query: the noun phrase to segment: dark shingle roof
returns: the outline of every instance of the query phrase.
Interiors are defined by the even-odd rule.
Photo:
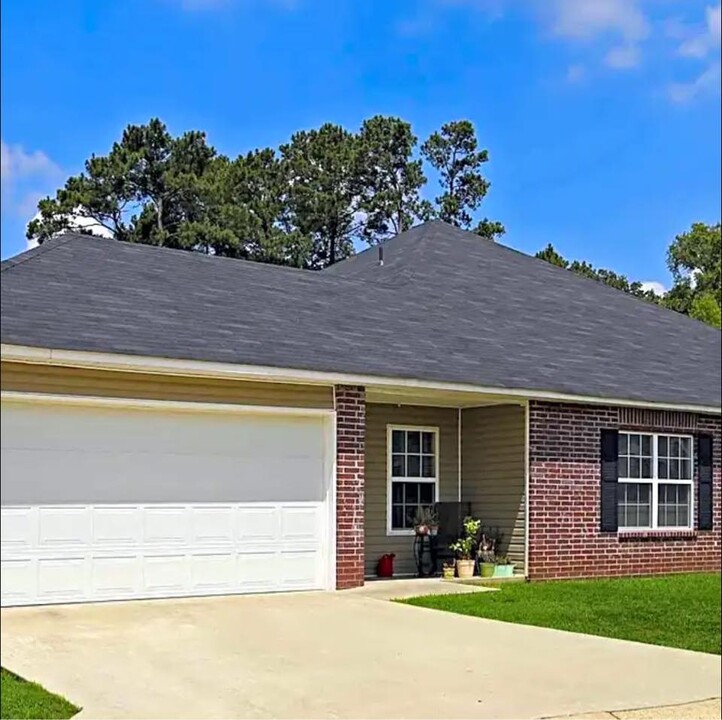
[[[374,248],[320,273],[238,261],[78,235],[64,236],[2,264],[2,342],[61,349],[96,351],[462,383],[489,387],[553,391],[575,395],[718,407],[722,380],[720,331],[440,222],[416,227],[386,243],[383,267]]]

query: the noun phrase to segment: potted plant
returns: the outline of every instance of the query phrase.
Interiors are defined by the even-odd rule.
[[[504,578],[513,576],[515,567],[506,556],[497,556],[495,560],[495,565],[493,577],[502,577]]]
[[[495,553],[496,543],[496,539],[490,535],[482,533],[478,551],[478,555],[480,566],[480,575],[483,577],[493,577],[496,566],[495,562],[496,558]]]
[[[453,579],[455,576],[455,571],[456,569],[455,562],[451,561],[445,561],[442,566],[442,575],[444,579]]]
[[[433,508],[426,506],[417,506],[413,522],[416,535],[436,535],[438,528],[438,521],[436,512]]]
[[[474,553],[477,543],[477,536],[481,525],[481,521],[472,517],[465,517],[463,524],[463,536],[450,545],[450,549],[456,553],[458,557],[456,564],[457,573],[459,578],[469,578],[473,576],[474,570]]]

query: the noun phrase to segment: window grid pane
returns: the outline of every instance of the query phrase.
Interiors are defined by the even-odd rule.
[[[618,484],[618,521],[619,527],[634,528],[644,528],[651,527],[652,520],[651,507],[652,487],[650,483],[625,483]]]
[[[418,508],[431,509],[436,500],[435,495],[435,484],[426,482],[417,482],[393,481],[391,525],[393,530],[402,530],[413,529],[415,516]]]
[[[658,479],[663,480],[692,480],[692,453],[691,438],[660,435],[658,439]]]
[[[690,500],[691,486],[683,484],[660,484],[658,490],[658,523],[660,527],[689,527],[690,522]]]
[[[634,433],[620,433],[619,452],[619,477],[623,479],[653,479],[653,463],[652,436],[648,434]]]

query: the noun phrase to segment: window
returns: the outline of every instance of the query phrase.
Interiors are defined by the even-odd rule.
[[[414,517],[418,507],[431,507],[437,500],[438,472],[438,429],[423,427],[402,427],[388,426],[388,492],[387,529],[389,533],[407,534],[413,531]]]
[[[623,529],[692,528],[693,453],[692,436],[619,432],[619,445],[618,524]]]

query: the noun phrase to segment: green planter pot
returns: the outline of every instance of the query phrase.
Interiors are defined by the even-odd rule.
[[[509,564],[507,565],[495,565],[494,570],[493,577],[505,578],[512,577],[514,573],[514,564]]]
[[[481,577],[493,577],[495,572],[495,568],[498,567],[493,563],[480,563],[480,573]]]

